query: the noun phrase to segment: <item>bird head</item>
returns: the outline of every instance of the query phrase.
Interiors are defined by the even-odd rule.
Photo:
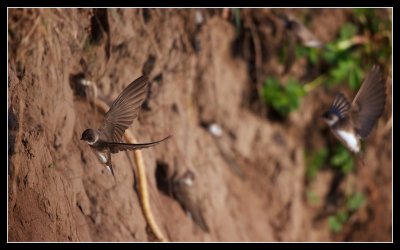
[[[328,112],[326,112],[320,117],[330,126],[334,125],[339,119],[339,117],[335,114],[332,112],[326,111]]]
[[[85,141],[89,144],[91,145],[97,141],[98,137],[97,133],[92,129],[86,129],[82,134],[81,139],[79,140],[83,140]]]

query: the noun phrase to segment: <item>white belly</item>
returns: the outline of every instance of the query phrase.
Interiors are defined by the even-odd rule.
[[[353,134],[346,131],[340,130],[337,131],[337,136],[344,142],[349,149],[355,153],[358,153],[360,150],[360,144],[358,138]]]
[[[100,152],[95,151],[95,152],[97,156],[101,163],[102,162],[104,165],[107,161],[107,159],[106,154],[104,154]]]

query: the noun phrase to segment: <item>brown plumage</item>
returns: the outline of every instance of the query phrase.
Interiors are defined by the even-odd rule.
[[[172,183],[172,193],[176,200],[178,200],[184,211],[188,213],[195,223],[205,232],[209,232],[208,226],[203,216],[199,201],[196,195],[196,190],[193,185],[194,185],[195,177],[193,171],[187,170],[182,176],[173,178]]]
[[[148,88],[148,80],[147,76],[143,75],[134,81],[124,89],[122,93],[118,96],[111,106],[109,110],[105,115],[103,126],[100,130],[104,136],[104,138],[100,138],[107,141],[120,142],[123,135],[125,131],[133,122],[133,120],[137,118],[140,108],[142,104],[145,99]]]
[[[368,137],[377,121],[382,114],[384,110],[386,98],[386,89],[380,68],[375,64],[368,73],[351,105],[347,98],[341,93],[336,96],[329,110],[322,116],[330,127],[332,131],[338,139],[348,147],[352,152],[356,153],[360,152],[360,139],[365,139]]]
[[[383,113],[385,105],[386,99],[386,88],[384,80],[383,80],[381,71],[379,66],[374,65],[371,70],[367,75],[351,106],[353,119],[355,123],[356,132],[364,139],[367,138],[378,119]]]
[[[136,144],[130,144],[121,142],[122,137],[126,129],[131,125],[138,115],[142,104],[145,99],[148,88],[148,80],[147,76],[143,75],[128,85],[116,99],[111,106],[109,110],[105,115],[104,122],[100,129],[86,129],[83,133],[81,139],[86,141],[94,151],[101,162],[107,166],[110,172],[114,175],[111,159],[111,153],[115,153],[126,150],[136,150],[153,146],[169,138],[170,136],[155,142]]]
[[[319,48],[323,46],[322,42],[302,23],[293,16],[289,14],[275,14],[283,21],[286,33],[286,38],[288,42],[287,51],[284,66],[284,73],[287,73],[289,71],[295,60],[296,54],[296,45],[299,44],[306,47],[310,47]]]
[[[322,43],[317,38],[305,25],[293,17],[292,16],[288,16],[286,20],[286,26],[290,31],[294,33],[302,45],[308,47],[322,47]]]

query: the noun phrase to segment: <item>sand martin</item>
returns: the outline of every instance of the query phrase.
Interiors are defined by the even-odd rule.
[[[337,94],[329,110],[322,115],[322,117],[329,126],[336,137],[353,153],[359,153],[361,148],[360,139],[366,139],[379,118],[382,114],[384,110],[386,95],[385,81],[383,80],[381,71],[378,65],[374,65],[367,75],[352,103],[352,105],[342,93]]]
[[[314,33],[310,31],[307,27],[293,16],[289,14],[285,15],[279,15],[279,17],[283,20],[284,24],[286,30],[293,33],[301,44],[306,47],[314,47],[318,48],[323,46],[322,41],[318,40]]]
[[[322,48],[323,44],[305,25],[298,20],[291,14],[276,14],[277,17],[283,22],[287,41],[288,42],[285,60],[284,65],[284,69],[283,73],[285,74],[289,71],[293,64],[296,59],[296,48],[298,44],[299,44],[305,47],[316,48]]]
[[[200,204],[200,200],[196,197],[196,188],[194,187],[195,177],[194,173],[190,170],[187,170],[183,175],[178,178],[177,176],[173,176],[172,189],[172,193],[175,198],[180,204],[183,209],[188,215],[203,231],[207,233],[209,232],[209,228],[204,218]]]
[[[101,163],[105,164],[114,177],[114,173],[111,161],[111,153],[116,153],[120,151],[141,149],[153,146],[169,138],[170,136],[158,141],[148,143],[134,144],[120,142],[125,131],[133,122],[137,117],[142,104],[145,99],[148,86],[148,78],[144,75],[135,80],[125,88],[112,104],[109,110],[105,115],[104,121],[102,127],[99,129],[86,129],[82,134],[81,139],[87,142],[94,151]]]

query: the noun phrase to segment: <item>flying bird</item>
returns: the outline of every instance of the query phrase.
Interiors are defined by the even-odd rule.
[[[337,94],[329,110],[321,116],[328,125],[335,136],[352,152],[356,154],[360,152],[361,148],[360,139],[366,139],[379,118],[382,114],[384,110],[386,97],[386,92],[385,83],[379,66],[374,65],[367,75],[352,103],[341,93]]]
[[[153,146],[169,138],[170,136],[158,141],[148,143],[134,144],[125,143],[121,141],[123,135],[126,129],[131,125],[138,115],[142,104],[145,99],[148,86],[148,77],[144,75],[134,81],[125,88],[112,104],[109,110],[105,115],[102,127],[98,129],[87,128],[82,134],[81,140],[85,141],[93,150],[101,163],[105,164],[107,168],[113,176],[115,176],[111,160],[111,154],[121,151],[132,150],[136,150]]]

